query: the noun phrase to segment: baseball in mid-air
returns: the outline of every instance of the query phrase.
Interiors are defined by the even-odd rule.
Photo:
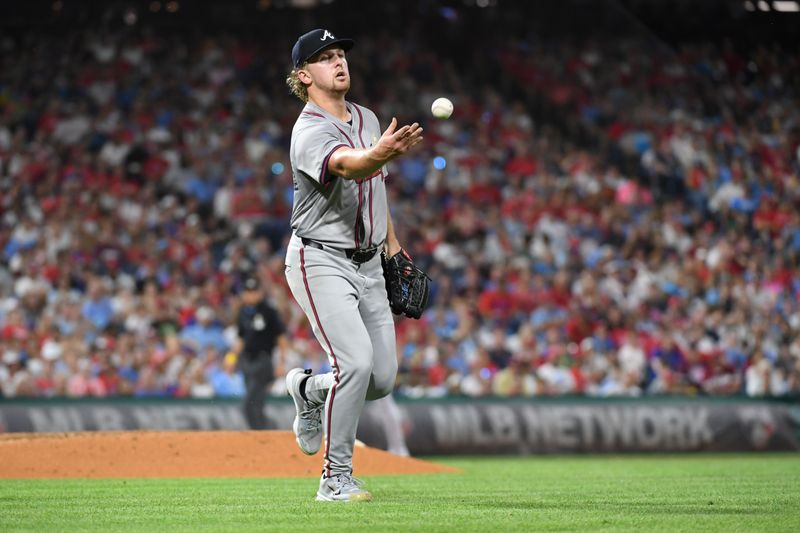
[[[441,119],[446,119],[450,117],[453,112],[454,107],[452,102],[448,98],[440,97],[433,102],[431,107],[431,111],[434,117]]]

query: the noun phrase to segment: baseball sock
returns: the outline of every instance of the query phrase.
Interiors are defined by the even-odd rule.
[[[316,405],[323,404],[326,400],[329,391],[335,380],[333,373],[326,373],[308,377],[301,383],[300,388],[301,396],[308,402]]]
[[[309,401],[306,395],[306,383],[311,376],[306,376],[301,382],[299,386],[299,392],[302,398],[307,402]]]

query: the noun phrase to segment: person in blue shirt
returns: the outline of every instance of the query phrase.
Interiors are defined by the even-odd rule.
[[[245,389],[244,378],[241,372],[238,372],[236,366],[236,355],[229,353],[222,357],[221,364],[214,365],[207,371],[207,378],[212,387],[216,397],[230,397],[241,398],[245,393]]]
[[[224,336],[223,328],[215,321],[215,314],[212,308],[206,306],[202,306],[196,311],[195,322],[183,328],[180,334],[181,340],[188,344],[199,353],[205,353],[208,347],[214,348],[218,354],[225,353],[229,347],[227,341]]]
[[[102,283],[98,280],[92,280],[89,285],[86,299],[83,304],[82,309],[82,316],[92,324],[96,331],[102,331],[110,324],[114,316],[114,312],[111,301],[104,293],[104,289]]]

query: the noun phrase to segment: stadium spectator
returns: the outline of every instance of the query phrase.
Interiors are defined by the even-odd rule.
[[[511,32],[484,46],[472,46],[474,73],[454,81],[455,62],[408,52],[413,39],[381,40],[382,56],[350,66],[365,72],[361,79],[380,79],[384,69],[406,69],[411,74],[402,84],[355,89],[401,114],[422,116],[433,94],[449,94],[457,105],[452,119],[425,124],[427,148],[397,167],[390,189],[395,218],[410,220],[399,237],[434,278],[431,306],[419,325],[398,324],[399,392],[412,396],[586,394],[590,395],[693,394],[787,395],[800,393],[800,138],[797,134],[797,57],[777,47],[737,50],[730,45],[680,43],[676,51],[651,50],[640,38],[596,39],[580,43],[518,39]],[[276,289],[270,294],[292,338],[285,365],[322,368],[329,363],[309,341],[310,328],[282,286],[282,257],[293,187],[286,165],[290,119],[296,113],[290,95],[271,91],[281,83],[263,83],[275,70],[264,61],[284,38],[279,32],[258,42],[230,35],[166,35],[153,31],[108,33],[74,29],[75,46],[64,49],[60,39],[40,33],[4,39],[0,52],[0,384],[3,396],[209,396],[242,394],[240,378],[224,356],[232,341],[232,300],[244,274],[259,268]]]

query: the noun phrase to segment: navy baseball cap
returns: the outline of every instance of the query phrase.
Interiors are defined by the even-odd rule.
[[[319,28],[306,33],[299,37],[292,50],[292,61],[295,69],[299,67],[313,56],[324,49],[337,45],[346,51],[350,50],[354,44],[354,40],[347,38],[337,38],[328,30]]]

